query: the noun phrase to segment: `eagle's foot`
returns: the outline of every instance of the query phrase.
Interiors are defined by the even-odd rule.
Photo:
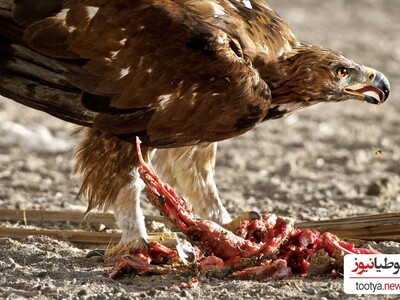
[[[246,220],[250,221],[251,220],[259,220],[261,219],[261,215],[258,212],[254,211],[247,211],[236,217],[230,222],[222,225],[225,227],[225,228],[233,232],[237,231],[241,226],[242,222],[242,221]]]
[[[107,249],[95,249],[88,252],[85,256],[87,258],[98,257],[102,257],[106,259],[109,258],[113,258],[119,257],[128,252],[130,249],[135,248],[141,248],[136,246],[139,243],[130,243],[128,244],[118,244]]]
[[[87,258],[96,257],[102,257],[107,258],[118,257],[126,253],[132,248],[137,248],[137,246],[135,246],[139,243],[131,243],[127,244],[118,244],[110,248],[106,249],[95,249],[88,252],[85,257]]]
[[[132,249],[141,249],[146,247],[146,243],[142,238],[134,242],[126,243],[122,243],[115,245],[110,248],[106,249],[95,249],[90,251],[86,254],[86,258],[90,258],[96,256],[100,256],[106,258],[113,258],[119,257],[127,253]]]
[[[136,250],[149,249],[149,245],[153,243],[158,243],[164,246],[172,248],[176,247],[178,243],[177,238],[177,234],[173,232],[163,232],[159,233],[150,235],[146,238],[140,238],[136,241],[124,244],[121,243],[116,245],[111,248],[107,249],[104,254],[104,258],[114,257],[118,257],[120,256]]]
[[[114,278],[125,273],[146,274],[152,273],[153,274],[164,274],[178,271],[179,267],[185,267],[179,255],[178,251],[170,248],[158,242],[145,242],[146,246],[141,249],[130,249],[128,253],[116,259],[109,259],[105,262],[113,265],[109,272],[109,277]]]
[[[124,244],[118,244],[110,248],[105,251],[104,256],[105,258],[116,257],[120,256],[128,252],[131,248],[139,249],[144,247],[138,242],[130,242],[132,243]]]

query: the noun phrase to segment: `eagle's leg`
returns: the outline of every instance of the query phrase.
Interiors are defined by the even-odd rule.
[[[116,200],[112,206],[116,223],[121,230],[122,235],[119,244],[109,249],[105,252],[104,256],[111,257],[128,252],[131,249],[139,249],[148,247],[148,242],[156,242],[158,241],[167,244],[169,243],[175,245],[176,239],[176,235],[172,233],[160,233],[156,235],[148,236],[145,224],[145,218],[140,205],[140,194],[144,188],[144,184],[141,178],[137,167],[133,167],[131,173],[132,181],[120,190]]]
[[[229,214],[223,205],[218,193],[217,187],[214,178],[217,143],[213,143],[203,147],[201,146],[186,147],[173,149],[159,149],[153,161],[153,166],[156,172],[164,182],[169,184],[190,204],[195,215],[203,219],[211,220],[219,224],[232,231],[239,229],[242,221],[245,220],[260,219],[261,217],[259,213],[252,211],[243,213],[232,220]]]
[[[134,168],[131,172],[132,176],[132,182],[124,187],[120,190],[116,200],[112,206],[117,225],[121,229],[122,235],[119,244],[109,249],[105,253],[106,257],[114,256],[123,252],[125,252],[131,248],[140,248],[144,245],[141,244],[141,238],[147,239],[147,234],[144,220],[144,216],[140,204],[140,194],[144,187],[143,181],[139,178],[138,168]]]
[[[122,239],[118,245],[106,251],[106,256],[113,256],[122,252],[132,246],[140,248],[142,239],[147,237],[143,214],[140,205],[140,194],[143,188],[143,183],[138,174],[137,169],[139,165],[138,159],[136,153],[136,147],[131,143],[124,141],[113,135],[90,128],[80,128],[76,132],[81,138],[80,142],[76,155],[75,172],[82,174],[82,185],[80,193],[88,197],[89,200],[88,211],[94,208],[105,209],[112,208],[114,212],[117,224],[120,228],[122,232]],[[150,149],[144,147],[143,151],[147,160],[150,152]]]
[[[218,144],[214,143],[204,147],[200,146],[187,147],[172,149],[159,149],[153,161],[153,167],[162,180],[173,186],[176,191],[187,201],[196,215],[201,218],[211,220],[220,224],[231,223],[231,218],[222,203],[214,180],[215,157]]]

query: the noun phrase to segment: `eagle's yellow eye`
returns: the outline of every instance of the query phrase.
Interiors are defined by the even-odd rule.
[[[344,67],[341,67],[337,69],[337,72],[338,76],[343,78],[348,76],[348,69]]]

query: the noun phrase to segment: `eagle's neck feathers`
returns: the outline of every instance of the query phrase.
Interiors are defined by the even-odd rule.
[[[274,61],[263,64],[258,68],[261,77],[268,85],[271,91],[271,105],[268,113],[262,121],[280,118],[289,113],[315,104],[326,100],[330,97],[318,89],[322,85],[318,73],[311,68],[318,63],[318,52],[323,48],[311,45],[301,44],[300,45],[283,54]]]

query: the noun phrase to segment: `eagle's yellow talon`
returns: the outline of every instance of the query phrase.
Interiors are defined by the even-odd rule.
[[[108,258],[109,257],[113,257],[118,256],[124,253],[129,251],[129,249],[131,249],[133,245],[131,244],[138,244],[136,243],[131,243],[127,244],[120,244],[116,245],[111,248],[106,250],[105,254],[104,252],[104,257]]]
[[[103,257],[113,257],[128,253],[132,249],[144,249],[142,248],[149,249],[149,243],[154,242],[158,242],[168,247],[175,248],[177,244],[177,234],[173,232],[164,232],[150,235],[146,238],[139,238],[137,241],[126,244],[119,244],[112,247],[106,250]]]
[[[258,220],[262,217],[261,216],[258,212],[254,211],[247,211],[236,217],[230,222],[225,224],[224,225],[225,228],[233,232],[239,229],[243,220]]]

